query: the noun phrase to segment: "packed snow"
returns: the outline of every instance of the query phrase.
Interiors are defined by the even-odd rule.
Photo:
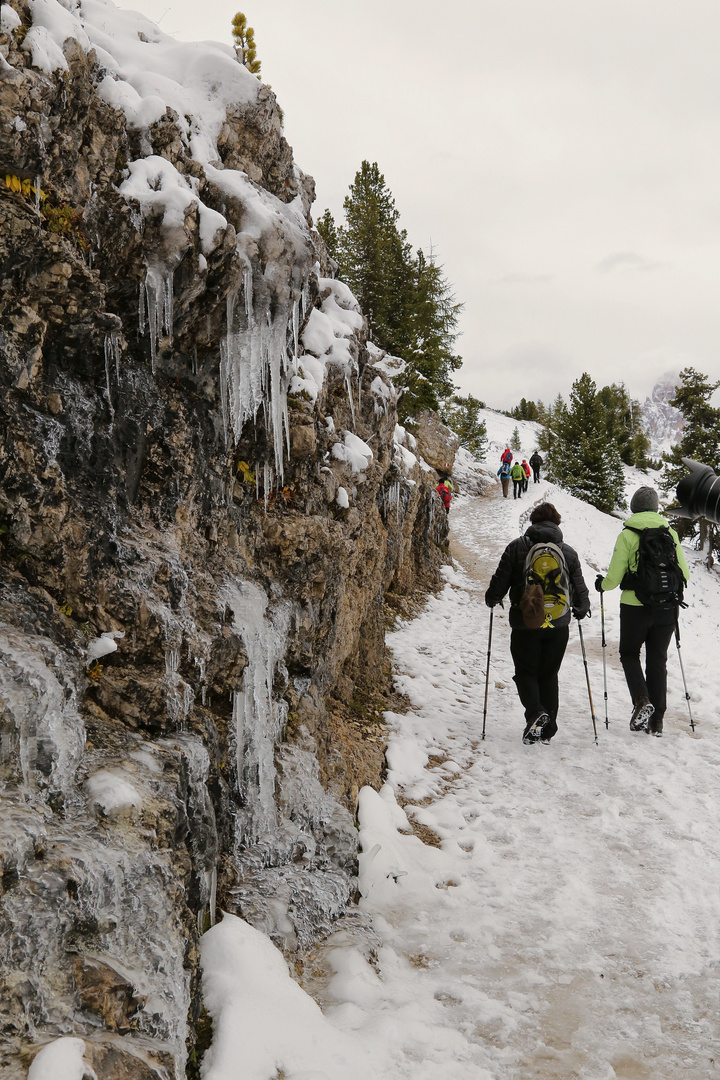
[[[598,595],[591,589],[593,619],[582,622],[598,739],[597,746],[576,624],[560,675],[559,733],[550,745],[522,745],[523,715],[512,680],[507,612],[495,609],[485,740],[482,736],[489,619],[483,593],[505,545],[525,528],[531,507],[548,498],[560,510],[565,539],[578,551],[588,586],[608,564],[621,523],[542,480],[519,499],[459,497],[449,512],[455,564],[445,570],[446,585],[417,619],[400,623],[390,637],[399,686],[412,703],[405,714],[389,713],[388,780],[379,793],[366,787],[359,796],[361,909],[371,921],[377,942],[341,931],[325,945],[326,984],[319,1013],[299,991],[278,955],[272,965],[251,931],[223,923],[204,936],[206,992],[222,1029],[205,1080],[258,1080],[371,1076],[387,1080],[517,1080],[546,1078],[699,1080],[717,1074],[719,1029],[715,972],[720,961],[720,815],[717,796],[720,740],[713,724],[716,678],[711,668],[720,602],[720,579],[688,549],[692,578],[681,620],[683,656],[696,726],[692,734],[675,644],[669,656],[669,706],[662,740],[629,732],[630,703],[618,658],[619,591],[604,595],[608,680],[606,728]],[[253,994],[267,1005],[264,1021],[246,1021]],[[647,482],[645,474],[634,473],[635,488]],[[238,960],[229,961],[231,937]],[[526,451],[535,448],[529,428]]]
[[[95,1074],[85,1065],[84,1058],[85,1045],[82,1039],[65,1037],[53,1041],[40,1049],[31,1064],[28,1073],[28,1080],[83,1080],[86,1076]]]

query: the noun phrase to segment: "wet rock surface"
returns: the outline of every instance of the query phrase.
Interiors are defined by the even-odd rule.
[[[395,410],[378,408],[369,387],[378,374],[358,328],[349,369],[330,365],[317,401],[290,397],[280,441],[268,403],[233,428],[232,385],[222,356],[251,347],[253,321],[296,319],[295,338],[323,300],[317,272],[326,259],[311,228],[286,207],[299,196],[308,214],[313,182],[294,167],[271,90],[263,88],[255,105],[230,110],[218,144],[225,168],[242,169],[275,200],[275,218],[243,248],[246,208],[213,184],[192,157],[170,113],[144,134],[153,153],[171,160],[197,181],[228,222],[208,257],[202,256],[196,210],[172,236],[118,194],[128,161],[140,156],[140,134],[97,95],[98,59],[67,41],[67,73],[35,70],[18,31],[0,34],[0,174],[40,179],[55,207],[68,207],[74,226],[55,234],[34,198],[0,185],[0,977],[0,1072],[10,1080],[25,1076],[32,1048],[64,1034],[85,1039],[87,1063],[108,1080],[182,1075],[200,1016],[198,939],[220,905],[263,928],[289,955],[311,947],[351,903],[356,852],[355,801],[359,785],[380,782],[384,763],[381,711],[393,684],[384,645],[386,597],[404,598],[436,586],[448,533],[432,473],[403,470],[394,446]],[[373,458],[361,475],[330,453],[341,431],[350,431],[372,446]],[[153,336],[150,302],[172,299],[170,324]],[[247,322],[228,327],[234,295],[250,295]],[[91,662],[87,646],[111,631],[116,647]],[[28,4],[13,1],[25,29],[31,22]],[[348,510],[335,500],[340,486],[350,494]]]

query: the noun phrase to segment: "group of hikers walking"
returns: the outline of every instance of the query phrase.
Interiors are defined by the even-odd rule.
[[[509,494],[509,486],[511,479],[513,483],[513,498],[521,498],[523,493],[527,491],[532,470],[534,484],[540,481],[540,469],[543,464],[543,459],[536,450],[528,461],[523,458],[521,462],[517,460],[513,462],[513,454],[508,446],[501,456],[501,463],[497,473],[500,478],[503,496],[507,498]]]
[[[514,679],[525,716],[523,743],[549,743],[558,730],[558,675],[568,642],[571,617],[577,619],[587,677],[587,664],[580,622],[591,614],[590,598],[576,551],[564,541],[560,514],[550,502],[544,502],[532,509],[529,528],[506,547],[485,594],[486,605],[492,609],[509,593],[510,648],[515,670]],[[597,575],[594,588],[600,593],[604,648],[604,592],[620,587],[620,658],[632,702],[630,729],[661,737],[666,706],[667,650],[674,632],[679,642],[678,613],[689,571],[677,534],[659,512],[657,491],[643,486],[631,497],[631,513],[616,541],[607,573]],[[488,664],[489,669],[493,614],[491,610]],[[645,646],[645,670],[641,664],[640,651]]]

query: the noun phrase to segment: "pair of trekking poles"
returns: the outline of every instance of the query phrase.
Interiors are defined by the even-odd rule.
[[[602,591],[600,595],[601,617],[601,631],[605,720],[605,727],[609,730],[606,652],[607,644],[605,635],[604,598]],[[588,666],[581,621],[577,620],[589,699],[595,744],[598,745],[598,734],[590,683]],[[483,716],[482,739],[485,740],[490,666],[494,608],[490,609],[488,647],[486,665],[486,677]],[[688,691],[681,651],[679,624],[680,620],[676,619],[675,634],[679,660],[690,721],[691,729],[695,732],[695,726],[690,703],[690,695]]]

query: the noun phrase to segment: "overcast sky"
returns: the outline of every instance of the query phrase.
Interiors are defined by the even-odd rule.
[[[139,9],[180,40],[231,40],[230,23],[236,10],[244,10],[254,30],[263,77],[277,92],[297,164],[317,180],[316,218],[327,207],[341,219],[343,198],[363,158],[379,162],[413,246],[434,247],[459,300],[465,304],[458,347],[465,363],[456,378],[461,387],[499,408],[515,404],[521,397],[551,399],[587,369],[599,385],[622,380],[641,401],[663,373],[691,364],[713,377],[720,377],[720,8],[718,0],[358,0],[250,0],[238,9],[237,0],[121,0],[120,6]]]

